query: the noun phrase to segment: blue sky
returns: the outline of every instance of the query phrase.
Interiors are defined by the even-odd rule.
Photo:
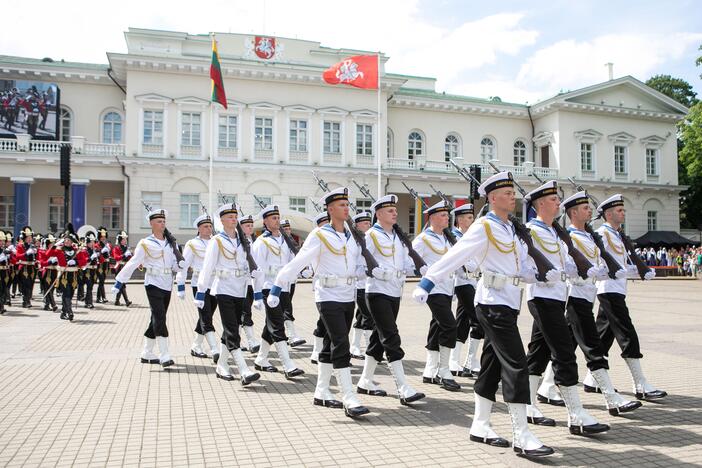
[[[0,53],[14,55],[106,63],[105,51],[126,52],[123,32],[129,27],[164,29],[193,33],[224,32],[268,34],[319,41],[325,46],[380,50],[391,57],[386,70],[399,73],[437,77],[437,90],[480,97],[498,96],[507,101],[532,103],[560,92],[607,80],[606,62],[614,62],[614,76],[633,75],[642,81],[659,72],[687,79],[702,98],[702,67],[695,67],[694,61],[702,52],[697,50],[702,41],[702,2],[698,1],[533,1],[379,0],[357,0],[343,3],[325,0],[169,1],[158,0],[144,1],[126,0],[114,5],[86,0],[73,0],[67,8],[57,8],[54,1],[34,0],[30,9],[14,9],[13,19],[0,28]],[[37,33],[27,34],[27,24]]]

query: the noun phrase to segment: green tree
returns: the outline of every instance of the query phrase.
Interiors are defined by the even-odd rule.
[[[688,82],[682,79],[673,77],[669,75],[655,75],[645,82],[650,87],[662,93],[687,107],[693,106],[698,100],[696,97],[696,93]]]
[[[681,199],[681,227],[702,229],[702,101],[692,106],[685,119],[679,123],[679,138],[681,145],[679,152],[679,164],[680,170],[679,174],[680,184],[689,185],[689,189],[683,192]]]

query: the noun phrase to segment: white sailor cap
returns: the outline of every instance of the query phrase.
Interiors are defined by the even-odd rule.
[[[213,224],[213,221],[211,217],[207,214],[203,214],[194,220],[193,225],[197,229],[200,225],[210,223],[208,224]]]
[[[329,221],[329,217],[327,213],[325,212],[321,212],[315,216],[314,221],[317,226],[327,223]]]
[[[397,195],[391,194],[382,197],[375,201],[371,206],[371,212],[375,212],[379,209],[389,207],[396,207],[398,199]]]
[[[239,224],[252,223],[254,222],[253,216],[249,214],[250,215],[243,216],[243,217],[239,219]]]
[[[525,200],[532,202],[540,198],[547,196],[554,195],[558,194],[557,186],[557,182],[554,180],[550,180],[545,183],[539,187],[533,190],[525,195]]]
[[[367,221],[370,222],[372,216],[370,212],[364,211],[353,216],[353,222],[356,223]]]
[[[602,202],[597,208],[597,211],[602,215],[607,209],[612,208],[618,206],[624,206],[624,202],[622,194],[615,194]]]
[[[147,212],[147,220],[150,221],[156,219],[165,219],[168,215],[166,210],[161,208],[154,208]]]
[[[570,196],[563,200],[562,204],[565,210],[567,210],[577,205],[584,204],[589,204],[589,197],[586,191],[580,191]]]
[[[291,222],[290,220],[286,218],[287,219],[282,219],[280,223],[280,227],[291,227]]]
[[[493,175],[483,182],[481,184],[478,189],[480,196],[485,196],[492,191],[499,188],[508,187],[514,187],[513,177],[511,172],[504,171]]]
[[[441,212],[448,212],[449,210],[449,205],[443,200],[440,201],[434,205],[426,209],[423,213],[428,215],[429,216],[436,213]]]
[[[232,202],[230,203],[226,203],[220,206],[217,211],[218,215],[220,218],[225,215],[230,214],[234,214],[238,215],[239,208],[237,204]]]
[[[335,201],[344,200],[348,200],[349,196],[349,192],[348,188],[344,187],[340,187],[330,191],[324,194],[320,200],[320,204],[327,205]]]
[[[279,205],[267,205],[267,206],[263,208],[259,214],[259,216],[263,219],[270,216],[275,215],[280,215]]]
[[[467,214],[474,214],[474,205],[469,203],[467,203],[462,205],[455,208],[451,211],[451,215],[458,216],[458,215]]]

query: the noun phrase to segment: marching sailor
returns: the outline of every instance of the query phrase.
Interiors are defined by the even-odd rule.
[[[430,322],[426,348],[427,352],[427,359],[423,375],[423,382],[439,384],[445,389],[451,391],[459,391],[461,387],[454,379],[449,369],[449,362],[451,353],[456,343],[457,330],[456,321],[451,308],[451,304],[454,291],[454,282],[455,272],[440,280],[432,289],[426,302],[431,311],[432,317]],[[428,216],[429,226],[413,240],[413,247],[429,267],[441,259],[449,250],[450,244],[443,230],[449,226],[449,205],[443,200],[423,211]]]
[[[311,355],[311,360],[312,364],[318,364],[318,357],[323,345],[323,339],[326,332],[324,328],[324,325],[320,316],[317,322],[313,335],[314,339],[313,348]],[[315,216],[314,221],[315,225],[320,228],[329,222],[329,217],[326,211],[319,213]]]
[[[350,352],[352,358],[363,360],[365,357],[361,350],[361,339],[364,338],[367,346],[374,327],[373,321],[366,300],[366,292],[365,290],[367,277],[364,272],[359,277],[356,283],[356,304],[355,321],[352,329],[350,341]],[[353,218],[353,222],[362,233],[367,233],[371,226],[371,213],[365,211],[356,214]]]
[[[527,361],[517,325],[521,299],[520,282],[537,280],[525,249],[516,234],[509,217],[515,206],[515,193],[511,172],[501,172],[486,179],[479,187],[479,193],[486,198],[493,210],[475,222],[450,251],[430,267],[413,293],[413,297],[420,302],[426,301],[434,286],[446,281],[459,267],[468,264],[470,272],[479,268],[482,274],[476,289],[476,317],[482,326],[485,336],[481,359],[481,369],[474,386],[475,412],[470,432],[470,440],[498,447],[509,447],[508,441],[498,436],[490,425],[490,417],[498,385],[502,380],[502,394],[511,418],[513,434],[513,449],[520,455],[534,457],[550,455],[555,451],[544,444],[529,430],[525,406],[530,403]]]
[[[350,368],[349,333],[353,317],[356,293],[355,282],[360,269],[365,269],[365,264],[360,254],[360,248],[345,225],[349,210],[349,188],[342,187],[326,193],[320,202],[325,205],[331,222],[315,229],[309,234],[297,256],[280,270],[268,295],[267,302],[269,306],[276,307],[279,303],[281,294],[286,286],[307,266],[312,265],[315,271],[314,282],[315,298],[324,330],[323,346],[318,358],[318,377],[313,401],[315,405],[336,408],[341,406],[328,389],[333,368],[336,373],[337,382],[341,389],[343,407],[347,416],[356,417],[369,413],[368,409],[361,405],[354,391]]]
[[[185,285],[188,269],[192,269],[191,284],[194,298],[196,294],[199,275],[202,270],[206,251],[213,232],[213,221],[207,213],[195,219],[193,225],[198,232],[196,237],[186,242],[183,249],[184,266],[176,275],[177,293],[180,300],[185,299]],[[197,307],[198,317],[195,327],[195,337],[190,351],[192,356],[202,358],[208,357],[203,348],[204,341],[207,340],[213,360],[217,364],[219,349],[212,320],[217,304],[216,299],[208,290],[204,296],[204,307]]]
[[[252,353],[257,353],[260,348],[260,344],[256,338],[253,326],[252,308],[254,291],[253,290],[253,278],[247,287],[247,293],[243,311],[239,321],[241,330],[242,330],[247,341],[247,350]],[[246,215],[239,218],[239,223],[249,244],[253,246],[256,238],[254,234],[254,221],[252,215]]]
[[[141,356],[141,363],[160,364],[164,369],[175,364],[168,350],[168,330],[166,321],[173,282],[173,273],[181,270],[173,250],[177,247],[170,244],[165,235],[167,210],[159,208],[153,208],[147,212],[147,218],[153,233],[140,241],[137,245],[132,256],[117,275],[111,292],[116,296],[135,271],[141,265],[145,269],[144,284],[150,308],[150,322],[144,334],[145,339],[144,346]],[[158,341],[160,353],[158,358],[154,353],[154,347]]]
[[[290,285],[290,300],[285,304],[283,312],[284,316],[284,322],[289,345],[292,348],[305,344],[306,340],[298,335],[295,326],[295,320],[293,312],[293,299],[295,291],[296,282],[294,280]],[[295,243],[299,251],[299,242],[297,242],[292,232],[291,223],[289,219],[283,219],[281,222],[281,230]],[[309,269],[305,269],[301,274],[305,278],[311,277],[311,272]]]
[[[247,286],[252,276],[259,273],[250,271],[247,261],[246,250],[243,242],[248,242],[240,236],[241,228],[237,229],[239,207],[234,203],[226,203],[218,208],[217,213],[222,223],[223,231],[219,233],[208,243],[202,268],[198,277],[195,304],[198,308],[204,308],[207,293],[216,296],[223,329],[219,355],[217,360],[216,377],[228,381],[234,380],[228,361],[230,354],[239,372],[241,384],[245,386],[259,379],[261,374],[251,372],[240,348],[239,318],[243,312]]]
[[[290,300],[289,283],[285,285],[278,295],[279,304],[272,306],[264,302],[268,297],[276,277],[281,269],[295,257],[280,232],[280,212],[277,205],[268,205],[261,211],[260,216],[263,220],[264,230],[263,234],[256,239],[253,246],[253,253],[256,263],[263,273],[263,281],[260,289],[254,287],[254,307],[258,309],[265,305],[266,320],[261,337],[262,339],[259,351],[255,361],[256,370],[267,372],[277,372],[277,368],[271,365],[267,358],[272,344],[275,348],[282,363],[285,377],[289,379],[304,374],[303,370],[297,367],[289,355],[283,312]]]

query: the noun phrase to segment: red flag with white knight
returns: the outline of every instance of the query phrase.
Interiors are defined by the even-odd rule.
[[[378,55],[360,55],[347,58],[331,67],[323,72],[323,78],[326,83],[334,85],[339,84],[345,84],[356,87],[366,89],[377,89],[379,72],[378,67]]]

